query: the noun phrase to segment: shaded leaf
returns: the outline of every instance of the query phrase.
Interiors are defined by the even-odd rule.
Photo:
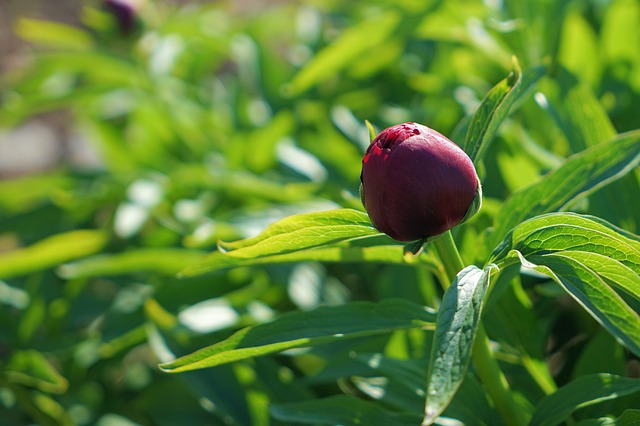
[[[594,374],[580,377],[560,388],[554,393],[543,398],[537,406],[530,426],[551,426],[559,424],[566,419],[577,409],[608,400],[614,399],[640,391],[640,379],[627,378],[608,374]]]
[[[388,410],[378,404],[350,396],[340,395],[311,401],[292,403],[275,404],[271,406],[271,412],[274,417],[279,420],[296,424],[331,425],[356,425],[379,426],[418,424],[419,417],[409,413],[399,413]]]

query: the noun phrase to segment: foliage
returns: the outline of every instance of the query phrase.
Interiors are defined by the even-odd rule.
[[[25,19],[14,22],[17,33],[35,46],[27,64],[3,77],[1,126],[8,130],[51,111],[67,110],[75,133],[100,153],[101,167],[86,168],[66,161],[59,168],[0,181],[0,414],[4,425],[141,424],[157,425],[412,424],[449,418],[467,425],[502,424],[505,420],[476,353],[489,353],[507,379],[520,415],[533,424],[633,424],[640,417],[640,215],[638,210],[640,145],[640,5],[633,0],[585,1],[380,0],[343,2],[306,0],[239,12],[231,2],[175,7],[159,1],[144,3],[136,32],[123,34],[107,11],[86,5],[79,26]],[[378,129],[404,121],[422,122],[455,140],[473,158],[484,186],[483,210],[452,233],[467,267],[455,270],[434,244],[404,246],[373,229],[358,197],[361,158],[371,135],[366,119]]]

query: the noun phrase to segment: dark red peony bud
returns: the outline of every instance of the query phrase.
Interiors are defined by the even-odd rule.
[[[372,141],[364,156],[361,177],[361,193],[363,202],[373,224],[378,230],[399,241],[410,241],[424,239],[441,234],[459,224],[477,212],[481,203],[481,186],[472,161],[461,148],[441,134],[425,126],[412,122],[393,126],[384,130]]]
[[[113,15],[118,26],[123,33],[128,34],[132,33],[137,25],[139,2],[135,0],[104,0],[103,3],[105,9]]]

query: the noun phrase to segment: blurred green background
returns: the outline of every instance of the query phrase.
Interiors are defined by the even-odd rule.
[[[358,193],[361,157],[369,142],[365,119],[379,129],[404,121],[422,122],[461,144],[469,118],[489,89],[512,72],[515,57],[522,69],[545,66],[545,76],[502,128],[480,171],[486,196],[483,210],[459,236],[464,257],[471,263],[487,258],[480,243],[499,206],[512,192],[536,180],[571,155],[640,125],[640,4],[635,0],[469,0],[173,2],[157,0],[136,2],[134,29],[125,30],[117,16],[99,2],[4,1],[0,6],[0,423],[8,425],[176,425],[252,425],[285,424],[270,415],[269,404],[364,392],[349,378],[374,374],[350,354],[381,352],[410,363],[429,354],[424,334],[387,336],[271,357],[175,376],[162,374],[155,365],[222,339],[244,326],[264,322],[283,312],[349,301],[403,297],[437,306],[440,293],[426,270],[397,266],[307,263],[239,269],[200,278],[178,279],[175,274],[217,248],[215,243],[253,236],[276,219],[296,213],[343,207],[362,209]],[[560,384],[595,365],[595,348],[604,343],[612,348],[607,367],[639,377],[640,362],[624,357],[622,348],[606,335],[596,334],[597,324],[574,304],[548,288],[535,294],[540,353]],[[632,232],[638,232],[638,171],[577,204],[574,209],[599,216]],[[508,331],[491,337],[509,343]],[[531,390],[528,399],[540,398],[539,391]]]

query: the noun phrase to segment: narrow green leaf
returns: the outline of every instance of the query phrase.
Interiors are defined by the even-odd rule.
[[[6,217],[10,214],[24,211],[45,203],[50,199],[55,190],[64,190],[73,187],[74,182],[72,177],[56,171],[34,175],[28,175],[4,180],[0,181],[0,207],[3,211],[3,216]]]
[[[464,151],[468,154],[475,164],[479,163],[483,158],[491,142],[494,138],[502,121],[516,108],[518,103],[524,99],[546,71],[546,67],[537,67],[529,69],[523,73],[517,61],[514,56],[514,67],[509,76],[497,84],[486,94],[474,115],[469,125],[463,146]]]
[[[54,47],[72,49],[84,50],[90,48],[93,43],[90,34],[78,28],[68,25],[56,22],[23,18],[17,21],[16,29],[16,33],[21,37],[31,42]]]
[[[379,303],[365,302],[354,302],[339,306],[325,306],[311,311],[286,313],[270,323],[246,328],[223,341],[159,366],[164,372],[180,372],[210,367],[235,361],[282,351],[294,348],[310,346],[358,337],[387,333],[400,329],[432,327],[435,315],[425,307],[399,299],[388,299]]]
[[[182,275],[189,276],[210,272],[223,268],[256,264],[272,261],[287,262],[305,260],[320,260],[335,261],[353,259],[363,254],[363,249],[340,246],[337,251],[334,247],[326,247],[357,238],[379,234],[371,224],[366,213],[350,209],[334,210],[301,214],[287,217],[269,226],[259,236],[231,243],[219,243],[220,252],[215,252],[198,264],[184,270]],[[385,250],[375,248],[369,251],[372,259],[379,259]],[[318,251],[301,251],[319,247]]]
[[[640,356],[640,316],[595,272],[583,264],[568,257],[556,254],[546,254],[525,258],[520,254],[520,259],[523,266],[530,268],[550,277],[560,285],[613,336],[633,353]]]
[[[618,136],[609,142],[600,144],[569,158],[562,166],[546,175],[537,182],[514,193],[507,199],[496,217],[494,229],[491,236],[491,240],[494,244],[502,238],[512,227],[526,219],[542,214],[565,209],[573,202],[622,177],[635,168],[640,162],[640,131],[633,131]]]
[[[413,264],[422,265],[433,269],[437,268],[438,263],[430,253],[423,252],[417,256],[406,256],[401,245],[388,245],[388,238],[381,235],[356,239],[335,244],[281,254],[271,255],[247,259],[230,256],[223,252],[215,252],[208,256],[205,260],[188,267],[181,272],[182,277],[194,276],[238,267],[285,263],[294,263],[312,261],[330,263],[368,263],[391,264]]]
[[[271,412],[274,417],[279,420],[296,424],[329,425],[358,425],[377,426],[404,425],[417,424],[419,417],[409,413],[400,413],[391,411],[376,403],[345,395],[338,395],[317,400],[301,402],[275,404],[271,406]]]
[[[424,425],[432,424],[435,420],[448,406],[465,378],[480,317],[485,294],[488,287],[490,272],[494,266],[492,265],[482,270],[472,265],[459,272],[455,280],[446,291],[437,315],[436,328],[427,378],[427,392],[425,410]]]
[[[302,93],[314,86],[334,76],[356,61],[360,60],[361,56],[368,53],[374,55],[371,51],[384,41],[389,39],[401,20],[400,14],[392,10],[388,10],[383,13],[364,21],[345,30],[339,38],[316,54],[300,71],[291,82],[290,89],[292,95],[297,95]]]
[[[4,369],[4,373],[8,382],[33,387],[45,392],[58,394],[66,392],[68,385],[68,381],[54,368],[43,354],[35,350],[19,350],[13,353]]]
[[[563,67],[557,67],[557,76],[560,92],[558,96],[559,101],[556,106],[552,103],[543,103],[541,106],[550,110],[551,114],[567,137],[573,152],[576,153],[610,139],[616,135],[616,131],[604,108],[600,103],[589,86]]]
[[[366,127],[367,127],[370,140],[371,143],[375,138],[377,135],[377,133],[375,127],[367,120],[365,120]]]
[[[0,278],[8,278],[27,274],[48,268],[72,260],[84,257],[98,252],[107,244],[108,236],[104,231],[94,230],[77,230],[51,236],[28,247],[0,253]]]
[[[622,377],[609,374],[596,374],[578,377],[552,394],[545,397],[539,402],[531,422],[531,426],[553,426],[559,424],[569,417],[572,412],[578,409],[604,401],[614,399],[640,391],[640,379]]]
[[[356,234],[347,238],[352,238],[377,233],[372,226],[367,214],[363,212],[351,209],[338,209],[325,211],[297,214],[282,219],[268,226],[262,233],[255,237],[233,242],[220,242],[219,245],[222,250],[229,252],[243,248],[251,247],[269,240],[270,238],[280,236],[284,234],[291,235],[299,231],[303,231],[310,228],[316,232],[331,231],[333,227],[353,227]],[[311,244],[298,243],[302,248],[306,248],[322,244]],[[338,234],[335,239],[344,239]],[[366,231],[361,230],[366,227]]]
[[[201,251],[170,248],[141,248],[130,252],[114,254],[104,254],[91,257],[63,265],[58,269],[58,273],[64,278],[69,279],[120,275],[141,272],[154,272],[169,276],[173,276],[186,267],[203,259],[207,255]]]

